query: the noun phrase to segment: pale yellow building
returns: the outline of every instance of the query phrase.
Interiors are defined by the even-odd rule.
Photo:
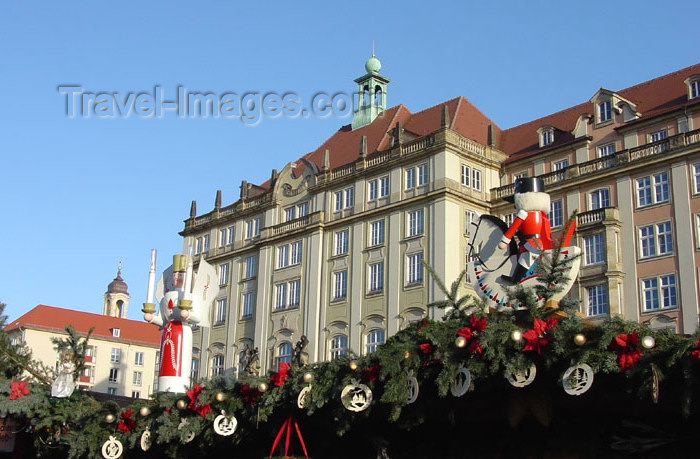
[[[12,344],[25,343],[32,351],[32,358],[40,361],[49,367],[55,367],[60,359],[50,338],[66,338],[65,326],[71,325],[80,336],[86,336],[89,329],[94,328],[90,338],[85,370],[76,383],[80,389],[142,399],[148,398],[155,391],[154,384],[157,374],[157,362],[160,346],[160,333],[158,328],[144,322],[125,319],[129,298],[127,287],[118,271],[117,277],[109,285],[104,300],[104,315],[95,314],[43,305],[39,305],[9,324],[5,329]]]
[[[698,268],[700,264],[700,131],[693,128],[700,123],[700,64],[618,92],[600,90],[579,106],[503,131],[462,96],[413,114],[402,105],[386,109],[388,79],[380,75],[380,63],[374,56],[366,63],[366,74],[355,80],[361,95],[352,123],[342,127],[316,150],[272,173],[269,181],[259,185],[242,182],[240,199],[225,207],[218,192],[213,211],[197,216],[194,202],[182,233],[184,247],[193,246],[196,259],[204,258],[219,269],[219,295],[212,308],[211,327],[200,327],[194,334],[193,374],[202,377],[240,370],[246,345],[259,348],[262,369],[274,368],[279,361],[290,361],[295,343],[306,334],[311,361],[326,360],[350,350],[363,355],[411,322],[426,316],[440,318],[441,311],[427,311],[426,304],[444,297],[419,261],[425,260],[449,286],[465,267],[471,224],[484,212],[510,219],[514,209],[501,198],[512,193],[512,181],[519,175],[542,176],[552,197],[551,218],[555,233],[574,210],[579,210],[577,240],[584,253],[581,275],[571,294],[581,299],[581,312],[594,319],[613,314],[690,334],[698,323]]]

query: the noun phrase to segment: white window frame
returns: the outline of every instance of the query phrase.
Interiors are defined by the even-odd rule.
[[[212,376],[220,376],[224,374],[225,368],[225,356],[222,354],[215,354],[212,358],[212,366],[211,370],[212,372]]]
[[[461,182],[462,186],[469,187],[470,187],[471,179],[471,167],[465,164],[461,164]]]
[[[553,171],[558,171],[566,169],[570,165],[569,162],[569,158],[563,158],[563,159],[556,161],[553,162]]]
[[[230,245],[234,243],[235,237],[235,226],[231,226],[228,228],[227,235],[227,244]]]
[[[373,201],[377,200],[378,196],[378,188],[379,186],[378,179],[373,179],[368,182],[368,201]]]
[[[112,328],[112,336],[117,338],[120,337],[120,328]]]
[[[699,97],[700,97],[700,78],[695,78],[697,79],[692,80],[689,82],[690,98],[693,99]]]
[[[246,239],[251,239],[257,236],[259,236],[260,232],[261,221],[261,217],[255,217],[257,218],[249,219],[246,223]]]
[[[208,252],[210,248],[210,236],[209,234],[205,234],[203,237],[202,241],[202,252]]]
[[[229,281],[229,263],[224,263],[219,265],[219,284],[222,285],[227,285]]]
[[[293,348],[291,342],[283,342],[278,345],[276,349],[275,364],[277,371],[280,367],[280,363],[284,363],[291,364],[293,353]]]
[[[648,134],[648,142],[651,143],[662,141],[668,137],[668,129],[664,128],[657,131],[652,132]]]
[[[411,254],[406,256],[406,285],[415,285],[423,283],[423,266],[422,262],[423,258],[423,251]]]
[[[422,163],[417,166],[417,185],[418,187],[422,186],[427,185],[429,179],[428,174],[428,164],[426,163]]]
[[[333,272],[333,294],[332,301],[336,301],[345,300],[347,297],[347,270],[343,270],[339,271]]]
[[[550,200],[550,211],[548,215],[548,219],[552,228],[555,228],[563,226],[563,199],[558,199],[556,200]]]
[[[587,312],[587,316],[592,317],[607,315],[609,310],[608,290],[606,284],[599,284],[597,285],[586,288]]]
[[[368,293],[378,293],[383,291],[384,271],[384,261],[377,262],[368,264]]]
[[[195,254],[200,254],[202,251],[202,237],[197,237],[195,240]]]
[[[334,210],[337,212],[341,211],[345,209],[353,207],[354,203],[354,187],[349,187],[342,190],[336,191],[334,194]]]
[[[296,208],[295,206],[291,206],[284,209],[284,222],[286,222],[291,221],[296,219]]]
[[[481,191],[481,170],[476,168],[472,168],[472,188],[476,191]]]
[[[369,232],[369,236],[368,247],[373,247],[378,246],[384,244],[385,240],[384,233],[385,227],[384,218],[376,221],[370,222],[369,226],[370,228]]]
[[[329,358],[332,360],[341,356],[347,354],[347,347],[348,339],[346,335],[342,334],[339,334],[332,337],[330,341],[329,352]]]
[[[144,352],[137,351],[134,355],[134,365],[137,366],[143,366],[144,364]]]
[[[226,320],[226,298],[216,299],[215,313],[214,320],[214,325],[223,325]]]
[[[389,177],[390,176],[386,175],[379,178],[379,198],[383,198],[388,196],[389,194]]]
[[[295,308],[300,306],[300,292],[301,284],[300,279],[296,279],[289,282],[288,290],[289,294],[288,303],[288,308]]]
[[[697,194],[700,193],[700,163],[693,165],[693,169],[694,187],[693,194]]]
[[[244,292],[242,295],[241,319],[247,319],[252,318],[254,308],[255,298],[255,292],[250,291],[248,292]]]
[[[598,103],[598,122],[600,123],[612,120],[613,114],[612,103],[611,99]]]
[[[282,310],[287,308],[287,285],[286,281],[281,283],[275,284],[275,295],[274,310]]]
[[[301,264],[302,258],[302,240],[298,240],[290,243],[290,260],[289,265],[292,266],[296,265]]]
[[[135,386],[140,386],[142,385],[143,377],[143,373],[140,371],[135,371],[133,372],[132,381],[132,385]]]
[[[368,332],[365,337],[366,343],[365,350],[366,348],[366,354],[369,354],[373,352],[381,345],[385,343],[385,331],[380,328],[376,328],[369,331]]]
[[[112,348],[111,351],[110,362],[113,363],[120,363],[121,357],[121,349],[119,348]]]
[[[670,192],[669,175],[667,170],[647,176],[635,178],[636,199],[638,208],[646,207],[662,203],[666,203],[670,201]],[[642,200],[642,193],[644,189],[645,200]],[[648,198],[649,202],[646,202]]]
[[[412,237],[424,234],[424,209],[418,209],[407,212],[407,237]]]
[[[589,198],[589,210],[595,210],[600,209],[611,206],[610,197],[610,192],[609,188],[606,187],[593,190],[588,194]],[[607,203],[604,203],[603,196],[604,196]]]
[[[545,128],[541,130],[539,135],[540,143],[540,148],[546,147],[554,143],[554,129],[550,127],[551,128]]]
[[[309,205],[308,201],[299,204],[296,206],[297,210],[297,218],[300,218],[308,215],[309,213]]]
[[[219,247],[224,247],[227,243],[227,229],[224,228],[219,230]]]
[[[678,308],[678,294],[677,281],[675,273],[671,273],[640,279],[642,311],[644,313]]]
[[[597,147],[597,158],[601,158],[609,156],[612,156],[616,151],[615,143],[611,142]]]
[[[405,169],[405,189],[408,190],[415,188],[416,178],[416,169],[413,167]]]
[[[108,387],[107,390],[107,394],[112,395],[117,395],[117,388],[113,387]]]
[[[111,383],[118,383],[119,373],[119,369],[117,368],[112,367],[109,371],[108,382]]]
[[[289,264],[289,245],[285,244],[277,247],[277,269],[286,268]]]
[[[605,254],[606,250],[605,243],[605,238],[603,233],[599,233],[591,235],[584,236],[584,260],[585,266],[589,266],[604,263],[605,261]]]
[[[256,277],[256,273],[257,257],[256,255],[252,255],[245,258],[244,263],[244,278],[247,279]]]
[[[349,229],[338,231],[334,233],[334,242],[333,255],[342,255],[348,253],[348,249]]]
[[[674,252],[675,243],[673,233],[673,225],[671,220],[667,220],[638,226],[637,232],[639,251],[639,259],[645,259],[652,258],[661,256],[672,255]]]

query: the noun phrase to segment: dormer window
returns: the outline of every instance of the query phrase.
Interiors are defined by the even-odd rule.
[[[598,104],[598,108],[599,122],[604,122],[612,120],[612,102],[609,100],[602,102]]]
[[[120,337],[120,329],[118,328],[112,328],[112,336],[118,338]]]
[[[539,138],[539,148],[545,147],[551,145],[554,141],[554,128],[549,126],[545,126],[538,130]]]
[[[700,75],[693,75],[684,81],[688,88],[688,99],[694,99],[700,97]]]

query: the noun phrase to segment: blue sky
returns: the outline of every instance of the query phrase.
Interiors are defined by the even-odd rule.
[[[66,98],[56,87],[73,84],[88,92],[106,92],[127,99],[129,93],[151,92],[159,85],[168,100],[174,97],[179,88],[216,94],[256,92],[296,93],[304,107],[317,92],[354,91],[353,79],[364,74],[364,62],[370,55],[374,40],[384,75],[392,80],[387,91],[389,107],[402,103],[415,112],[463,94],[502,128],[508,128],[588,100],[601,86],[615,91],[697,63],[696,3],[685,0],[662,5],[652,1],[527,2],[376,2],[155,2],[5,2],[0,7],[0,165],[0,232],[4,246],[0,275],[0,301],[8,304],[6,312],[12,320],[40,303],[101,314],[103,295],[121,259],[131,298],[129,317],[138,320],[145,295],[150,248],[159,250],[159,270],[165,268],[172,254],[181,251],[181,231],[192,199],[197,201],[199,214],[212,210],[216,189],[222,189],[224,206],[238,199],[241,179],[260,184],[272,171],[312,150],[350,119],[328,116],[262,118],[254,127],[233,118],[178,117],[174,111],[147,118],[135,115],[107,117],[66,116]]]

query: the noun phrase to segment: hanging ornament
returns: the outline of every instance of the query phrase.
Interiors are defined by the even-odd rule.
[[[654,404],[658,403],[660,392],[660,385],[659,381],[660,379],[658,370],[655,364],[651,364],[652,374],[652,400]]]
[[[583,333],[579,333],[575,335],[573,339],[575,344],[578,346],[583,346],[586,342],[586,337]]]
[[[451,394],[455,397],[460,397],[464,395],[468,390],[471,382],[471,378],[469,370],[465,368],[460,364],[453,377],[453,380],[450,386],[450,390]]]
[[[507,373],[506,378],[511,385],[515,387],[524,387],[530,384],[534,381],[536,374],[536,366],[532,363],[529,368],[524,371],[520,371],[520,370]]]
[[[113,414],[110,413],[105,416],[105,421],[108,423],[112,423],[114,422],[116,418],[114,414]]]
[[[589,365],[584,363],[570,367],[566,370],[562,378],[562,382],[564,390],[567,394],[578,396],[588,391],[592,385],[594,378],[594,373],[592,369]]]
[[[195,433],[192,431],[190,431],[186,438],[181,443],[186,444],[192,441],[195,437]],[[183,418],[182,418],[180,423],[178,427],[178,431],[184,429],[187,425],[188,424],[187,419]]]
[[[514,342],[518,342],[522,340],[522,333],[521,331],[516,329],[512,331],[510,336],[511,338]]]
[[[351,383],[344,388],[341,393],[341,400],[346,409],[356,412],[362,412],[370,406],[372,399],[372,390],[366,385],[361,383],[355,379],[351,379]]]
[[[408,372],[406,380],[407,384],[408,394],[406,404],[412,404],[417,400],[419,392],[419,387],[417,379],[413,376],[413,372],[412,370]]]
[[[178,409],[183,410],[187,407],[187,403],[185,400],[181,399],[177,401],[176,405]]]
[[[314,377],[313,373],[309,372],[305,372],[303,376],[303,381],[306,383],[310,383],[313,381]]]
[[[263,382],[260,382],[258,385],[258,391],[262,393],[266,392],[268,388],[268,387],[267,383]]]
[[[406,359],[410,358],[410,351],[406,350],[404,354],[404,358]]]
[[[110,436],[108,441],[104,443],[101,450],[102,454],[105,459],[115,459],[121,456],[123,449],[122,443],[114,437]]]
[[[218,402],[222,402],[226,399],[226,395],[222,392],[217,392],[215,396],[215,400]]]
[[[221,409],[221,414],[216,417],[214,421],[214,431],[218,434],[222,436],[228,436],[232,435],[235,431],[237,427],[237,419],[233,415],[227,418],[225,411]]]
[[[356,361],[355,360],[351,360],[349,363],[349,368],[354,371],[358,368],[358,365]]]
[[[150,429],[147,427],[142,434],[140,438],[140,446],[143,451],[148,451],[150,448],[152,443]]]
[[[655,347],[655,339],[651,336],[646,336],[642,338],[642,346],[647,349],[651,349]]]
[[[459,348],[463,348],[465,347],[467,343],[467,339],[463,336],[458,336],[455,340],[455,346]]]
[[[297,404],[298,408],[303,409],[306,407],[307,400],[309,395],[311,391],[311,385],[307,385],[309,386],[304,387],[300,392],[297,399]]]
[[[144,417],[148,416],[151,412],[150,408],[149,408],[146,406],[142,407],[141,407],[139,411],[140,415]]]

